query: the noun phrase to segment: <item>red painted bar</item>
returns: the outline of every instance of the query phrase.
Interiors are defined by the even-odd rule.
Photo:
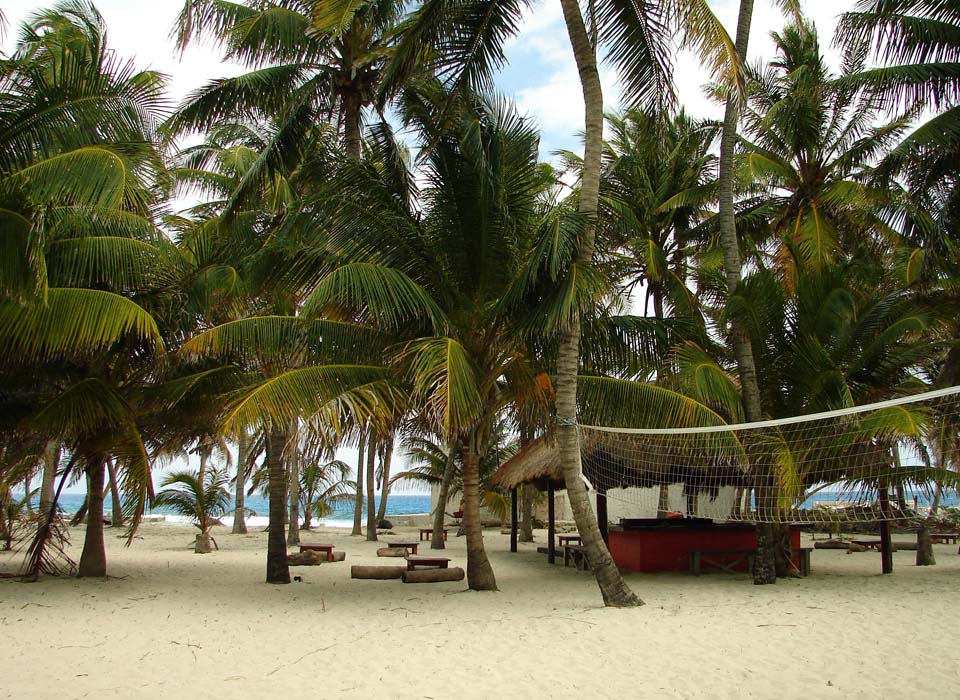
[[[747,524],[706,524],[701,521],[685,525],[682,521],[659,521],[662,523],[644,526],[609,528],[609,549],[616,564],[619,568],[634,572],[650,573],[665,572],[685,572],[689,570],[689,554],[691,550],[756,550],[756,535],[754,526]],[[800,548],[800,530],[793,527],[791,534],[791,543],[794,548]],[[736,569],[746,572],[746,562],[742,562]],[[799,567],[799,559],[794,563]],[[737,558],[730,555],[729,560]]]

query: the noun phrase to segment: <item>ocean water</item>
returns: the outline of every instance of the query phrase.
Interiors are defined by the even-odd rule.
[[[430,512],[430,494],[391,494],[387,501],[386,518],[389,519],[393,516],[424,514]],[[354,501],[342,501],[336,503],[334,512],[320,521],[312,518],[312,524],[336,527],[351,527],[353,522]],[[248,510],[247,523],[253,526],[266,525],[268,521],[268,499],[259,495],[250,495],[245,498],[245,506]],[[63,493],[59,502],[62,511],[67,514],[73,514],[80,508],[84,500],[84,493]],[[189,520],[175,514],[172,510],[166,507],[161,507],[146,511],[150,515],[164,515],[167,521],[176,522]],[[228,525],[232,522],[232,511],[220,519]],[[111,502],[109,495],[105,502],[105,510],[109,511]],[[364,524],[366,521],[366,503],[363,512]],[[379,507],[379,495],[375,500],[375,507]],[[250,515],[249,511],[253,511],[256,515]]]
[[[820,491],[809,498],[802,504],[801,508],[810,509],[820,502],[853,501],[862,501],[871,502],[877,499],[875,494],[867,494],[863,496],[854,491]],[[930,507],[934,493],[922,491],[906,490],[905,494],[907,503],[911,508],[915,498],[918,507]],[[956,490],[944,489],[939,504],[944,507],[958,505],[958,494]],[[897,498],[891,490],[890,497],[893,502]]]

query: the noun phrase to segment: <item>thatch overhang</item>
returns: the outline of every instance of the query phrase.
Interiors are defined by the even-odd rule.
[[[494,485],[506,490],[511,490],[523,484],[534,484],[539,490],[546,490],[548,483],[552,481],[555,489],[564,489],[565,485],[559,459],[559,450],[554,440],[541,437],[527,445],[505,463],[492,475],[491,480]]]
[[[601,492],[616,488],[643,488],[680,483],[688,484],[691,490],[713,491],[722,486],[750,486],[751,481],[743,463],[731,455],[713,454],[675,445],[668,445],[660,440],[641,434],[591,431],[581,435],[583,475],[593,488]],[[530,482],[545,490],[547,480],[552,480],[556,488],[565,488],[559,457],[559,447],[552,438],[541,437],[528,445],[500,467],[492,478],[493,484],[508,490]]]

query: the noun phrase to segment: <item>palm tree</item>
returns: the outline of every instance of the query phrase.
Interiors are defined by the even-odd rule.
[[[161,484],[164,490],[157,493],[154,503],[154,507],[169,507],[179,514],[191,518],[200,531],[196,538],[195,553],[209,553],[211,549],[211,541],[218,547],[210,535],[211,528],[216,525],[230,504],[230,494],[226,487],[230,480],[225,470],[214,469],[204,474],[200,472],[182,471],[170,473]]]
[[[162,297],[166,268],[151,210],[164,174],[156,137],[156,123],[164,108],[161,76],[152,72],[139,72],[108,49],[102,18],[90,4],[77,1],[59,3],[53,10],[36,13],[24,26],[14,56],[3,64],[0,91],[6,108],[0,118],[0,214],[10,234],[0,273],[0,333],[3,337],[2,371],[8,376],[29,372],[34,380],[17,398],[28,407],[22,425],[44,439],[62,440],[73,455],[67,469],[85,468],[91,480],[90,515],[80,566],[80,575],[105,575],[102,525],[104,463],[112,457],[119,462],[134,530],[152,490],[147,453],[138,423],[142,412],[137,395],[163,345],[156,321],[148,310]],[[50,533],[54,507],[40,531]],[[42,536],[34,552],[43,550]]]
[[[877,259],[873,251],[886,240],[887,230],[877,213],[877,206],[884,203],[886,191],[869,186],[870,163],[877,161],[900,137],[907,125],[904,118],[876,125],[880,104],[871,93],[835,80],[824,64],[814,26],[802,20],[773,35],[777,55],[767,68],[753,72],[748,109],[743,113],[742,161],[744,170],[768,189],[751,205],[770,221],[770,229],[775,238],[773,263],[781,269],[788,285],[796,268],[820,269],[836,260]],[[842,75],[849,76],[863,65],[851,57],[842,68]],[[771,253],[761,247],[760,256]]]
[[[338,460],[332,460],[322,464],[317,462],[307,464],[301,472],[300,502],[304,513],[304,519],[303,530],[309,530],[311,526],[311,520],[313,516],[320,518],[325,517],[335,510],[332,504],[349,496],[347,488],[350,468],[345,462]]]
[[[695,49],[715,74],[725,74],[733,83],[739,64],[732,42],[703,0],[668,0],[640,5],[625,5],[612,0],[604,0],[591,6],[592,33],[587,31],[577,0],[560,0],[581,83],[585,109],[585,149],[577,210],[585,222],[570,275],[589,274],[595,250],[594,235],[598,205],[602,152],[603,100],[597,64],[597,51],[602,44],[608,49],[607,57],[618,67],[628,105],[654,107],[671,101],[669,49],[671,24],[680,26],[685,44]],[[503,61],[502,42],[516,33],[524,3],[520,0],[479,1],[464,3],[453,12],[443,0],[425,0],[407,24],[388,75],[405,73],[424,58],[426,45],[434,50],[435,62],[454,93],[486,86],[492,73]],[[604,545],[584,487],[579,478],[578,442],[575,428],[577,375],[580,335],[580,316],[571,306],[560,317],[560,341],[557,365],[557,437],[571,506],[604,598],[607,605],[636,605],[641,602],[627,589]]]
[[[884,107],[915,115],[925,108],[937,113],[915,130],[887,156],[887,165],[893,172],[903,167],[917,174],[925,172],[933,174],[946,167],[956,173],[960,140],[960,73],[957,68],[960,64],[960,9],[950,0],[859,0],[855,11],[843,14],[837,28],[837,37],[854,53],[864,53],[872,43],[875,55],[889,65],[860,70],[845,77],[843,82],[856,86],[864,86],[881,98]]]
[[[384,126],[368,164],[346,165],[322,195],[335,208],[331,216],[331,242],[345,251],[344,262],[320,281],[303,310],[373,325],[400,338],[388,359],[410,387],[411,403],[417,422],[446,441],[462,441],[469,586],[475,589],[494,589],[497,583],[484,551],[479,518],[479,465],[489,445],[487,438],[497,416],[517,387],[532,380],[514,299],[525,284],[525,264],[538,228],[539,197],[546,183],[537,162],[536,135],[509,107],[479,98],[449,110],[445,130],[436,124],[428,105],[443,105],[447,94],[427,85],[420,92],[404,95],[408,123],[422,134],[423,142],[437,144],[422,165],[422,209],[415,210],[416,183]]]

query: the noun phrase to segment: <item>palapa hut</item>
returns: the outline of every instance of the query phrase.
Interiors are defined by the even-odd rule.
[[[740,508],[744,494],[754,485],[743,458],[743,447],[731,433],[712,433],[692,439],[688,433],[682,441],[669,434],[660,435],[581,429],[582,474],[589,488],[595,493],[597,517],[601,532],[619,566],[638,571],[686,570],[688,552],[700,549],[742,549],[755,547],[754,527],[746,524],[717,525],[697,517],[699,496],[704,495],[717,504],[715,517],[724,521]],[[492,478],[493,483],[512,492],[511,551],[516,551],[517,514],[515,489],[522,484],[532,484],[548,492],[548,560],[553,564],[555,531],[554,492],[565,487],[556,443],[548,437],[542,437],[528,445],[498,469]],[[652,518],[622,518],[620,528],[608,529],[607,492],[619,489],[624,495],[631,489],[660,488],[658,516],[666,516],[668,488],[675,484],[682,484],[683,505],[675,520]],[[725,488],[730,497],[718,502],[718,493]],[[709,441],[711,449],[704,449],[704,441]]]

